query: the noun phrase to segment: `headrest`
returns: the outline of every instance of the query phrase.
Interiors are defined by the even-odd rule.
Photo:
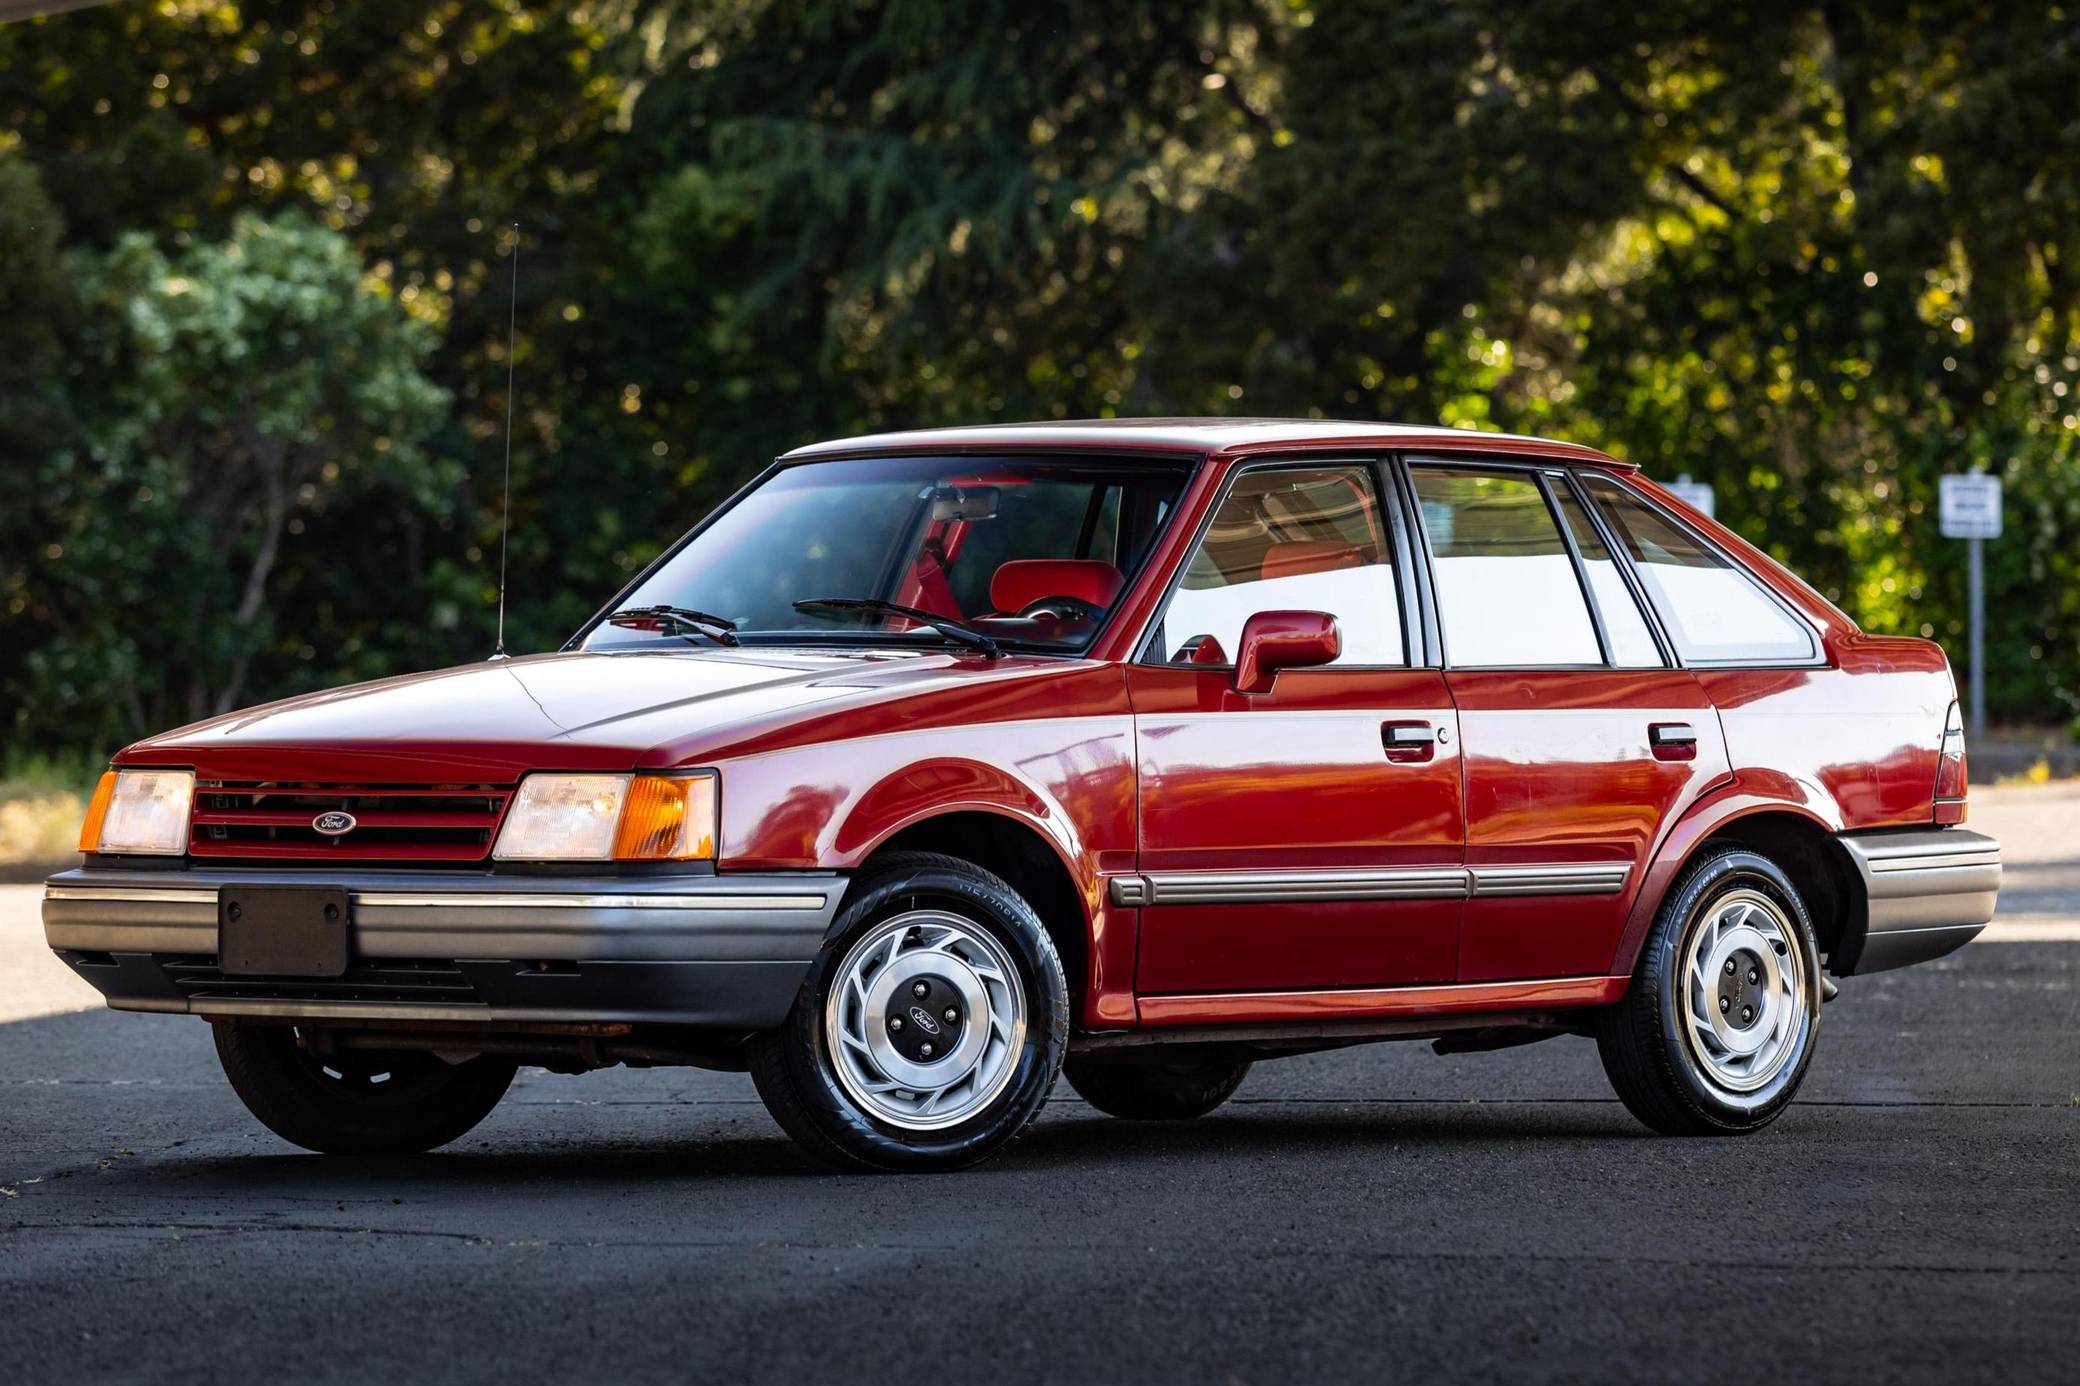
[[[1274,544],[1267,550],[1261,564],[1260,577],[1266,580],[1362,566],[1368,561],[1360,544],[1338,541],[1308,541]]]
[[[1123,576],[1112,564],[1099,560],[1029,559],[1006,562],[997,569],[990,584],[990,604],[998,613],[1016,613],[1044,597],[1069,596],[1100,607],[1109,607],[1117,597],[1123,584]]]

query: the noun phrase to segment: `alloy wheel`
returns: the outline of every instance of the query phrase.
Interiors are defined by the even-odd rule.
[[[1807,965],[1795,929],[1778,904],[1759,890],[1738,889],[1718,898],[1690,936],[1686,947],[1680,1000],[1685,1038],[1704,1078],[1728,1092],[1747,1093],[1764,1087],[1793,1059],[1811,1019]]]
[[[1003,1093],[1014,1073],[1028,1022],[1024,989],[1009,953],[986,931],[961,915],[923,908],[906,912],[874,926],[849,949],[834,973],[824,1016],[824,1036],[836,1080],[853,1103],[869,1116],[908,1131],[932,1131],[954,1126],[978,1114]]]

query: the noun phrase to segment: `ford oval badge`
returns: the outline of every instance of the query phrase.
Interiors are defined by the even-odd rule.
[[[351,814],[341,811],[329,811],[320,814],[313,819],[311,825],[314,832],[330,837],[340,837],[352,831],[358,824],[358,820]]]

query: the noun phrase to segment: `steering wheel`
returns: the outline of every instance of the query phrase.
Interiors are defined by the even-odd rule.
[[[1054,595],[1041,598],[1029,603],[1018,612],[1020,619],[1047,618],[1058,620],[1081,620],[1095,622],[1103,618],[1106,608],[1073,596],[1065,595]]]

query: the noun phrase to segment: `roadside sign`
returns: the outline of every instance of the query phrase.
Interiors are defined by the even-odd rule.
[[[1994,539],[2000,537],[2002,526],[2001,501],[2001,481],[1998,476],[1985,473],[1946,474],[1940,479],[1939,500],[1940,530],[1944,537],[1958,539]]]
[[[1666,489],[1680,499],[1706,515],[1715,518],[1715,495],[1708,483],[1694,481],[1688,473],[1683,473],[1671,482],[1665,483]]]
[[[1967,564],[1969,708],[1971,737],[1976,740],[1984,736],[1984,565],[1982,540],[1997,539],[2002,532],[2001,483],[1999,476],[1976,472],[1944,475],[1940,478],[1939,507],[1940,533],[1945,537],[1967,541]]]

